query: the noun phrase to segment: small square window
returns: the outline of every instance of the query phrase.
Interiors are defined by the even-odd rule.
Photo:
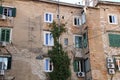
[[[53,70],[53,64],[50,59],[51,58],[45,58],[45,72],[52,72]]]
[[[44,16],[44,21],[50,23],[54,22],[53,21],[53,14],[51,13],[45,13]]]
[[[68,45],[68,38],[64,38],[64,45]]]
[[[109,15],[109,23],[112,24],[117,24],[117,16],[115,15]]]

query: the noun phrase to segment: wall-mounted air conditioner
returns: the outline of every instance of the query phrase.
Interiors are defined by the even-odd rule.
[[[109,68],[115,68],[115,67],[114,63],[108,63],[107,66]]]
[[[77,76],[80,77],[85,77],[85,72],[77,72]]]
[[[111,74],[115,74],[115,70],[113,69],[108,69],[108,73]]]
[[[110,63],[108,62],[113,63],[114,61],[112,57],[107,57],[107,62]]]
[[[1,46],[4,47],[6,46],[6,42],[2,42]]]
[[[7,16],[3,15],[2,14],[1,19],[5,20],[7,18],[5,17]]]
[[[0,75],[4,75],[4,70],[0,70]]]

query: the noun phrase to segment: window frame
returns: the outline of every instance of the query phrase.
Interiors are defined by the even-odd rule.
[[[74,16],[73,19],[73,25],[76,26],[78,27],[82,25],[82,21],[81,16]],[[77,20],[77,24],[75,25],[75,17]],[[79,20],[79,25],[78,22],[78,18]]]
[[[0,28],[0,42],[3,42],[11,43],[12,37],[12,29],[10,28]],[[2,29],[9,30],[10,30],[9,37],[9,41],[3,40],[5,41],[2,41]],[[6,33],[4,35],[8,35]],[[5,37],[7,36],[3,36]]]
[[[116,14],[108,14],[108,22],[109,24],[118,24],[118,19]],[[113,23],[113,20],[112,23],[110,21],[110,16],[114,17],[112,16],[114,16],[115,19],[115,23]]]
[[[44,14],[44,22],[51,23],[53,22],[53,13],[47,12],[45,13]],[[46,14],[48,14],[48,22],[46,19]],[[50,17],[51,14],[51,22],[50,20],[49,16]]]
[[[52,42],[50,42],[51,40],[48,39],[48,44],[46,44],[46,35],[47,33],[50,37],[50,33],[52,35],[50,31],[44,31],[44,45],[47,46],[54,46],[54,38],[52,37]]]
[[[83,46],[82,42],[81,43],[82,45],[78,47],[76,47],[75,37],[77,37],[75,36],[81,37],[82,40],[80,40],[83,41],[83,36],[81,35],[74,35],[74,39],[73,42],[74,40],[73,44],[74,42],[74,47],[77,48],[83,48]]]
[[[83,67],[85,67],[84,63],[85,65],[84,60],[85,59],[77,59],[73,60],[73,64],[74,72],[85,72],[85,68]],[[77,66],[78,70],[74,68],[77,68],[75,67],[76,63],[76,62],[75,61],[77,61]]]
[[[53,64],[50,60],[50,58],[44,58],[44,68],[45,72],[52,72],[53,70]],[[47,68],[48,66],[48,71],[46,68],[46,60],[49,60],[47,66],[48,64]],[[50,70],[50,65],[52,68],[52,70]]]
[[[0,62],[5,62],[6,67],[1,70],[8,70],[11,69],[11,65],[12,65],[12,56],[9,55],[9,56],[0,56],[0,58],[4,58],[5,59],[6,58],[7,61],[4,60],[3,59],[2,60],[0,59]],[[3,60],[3,61],[2,60]]]
[[[5,16],[8,17],[16,17],[16,8],[12,6],[8,6],[4,5],[6,6],[0,6],[0,14]],[[6,16],[4,12],[6,8],[7,11]],[[9,14],[10,11],[10,16]]]
[[[12,8],[4,7],[3,10],[3,15],[4,15],[8,17],[12,17],[13,12],[12,14]],[[5,15],[5,9],[7,9],[7,14]]]

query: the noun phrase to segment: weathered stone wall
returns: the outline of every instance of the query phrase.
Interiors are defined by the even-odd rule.
[[[36,56],[43,55],[47,55],[47,51],[52,48],[50,48],[43,45],[44,41],[43,35],[43,31],[45,31],[49,29],[49,27],[48,29],[49,24],[44,22],[44,13],[47,12],[53,13],[54,17],[54,20],[57,21],[58,7],[58,5],[50,3],[46,3],[39,1],[40,2],[33,1],[11,0],[12,1],[7,0],[3,2],[4,7],[5,6],[12,6],[17,8],[17,12],[16,16],[13,20],[12,41],[12,45],[7,45],[7,49],[12,53],[13,59],[12,64],[12,68],[11,70],[6,72],[6,76],[14,76],[16,80],[48,80],[46,74],[44,70],[44,59],[40,60],[38,60],[37,61]],[[62,23],[66,23],[67,32],[63,34],[60,38],[60,41],[63,45],[64,41],[64,38],[68,38],[68,43],[69,47],[63,46],[67,48],[64,49],[68,52],[68,54],[71,60],[71,64],[70,68],[71,68],[72,75],[70,78],[70,80],[82,80],[83,78],[81,79],[77,77],[75,72],[73,70],[73,66],[72,62],[73,62],[74,55],[72,52],[74,46],[74,42],[73,40],[74,34],[79,34],[80,32],[79,28],[75,26],[73,26],[73,17],[75,16],[79,16],[80,14],[81,8],[72,7],[68,6],[60,6],[60,18]],[[63,19],[62,20],[62,15],[65,18]]]
[[[87,17],[88,32],[89,48],[90,54],[89,52],[90,56],[90,60],[91,70],[91,75],[89,72],[88,74],[92,76],[92,78],[91,76],[92,80],[107,80],[107,71],[105,61],[104,52],[102,38],[102,28],[100,26],[100,9],[98,8],[90,8],[90,7],[86,9]]]
[[[117,33],[118,34],[120,30],[120,25],[119,27],[120,23],[120,17],[119,13],[120,15],[120,10],[119,6],[111,5],[100,5],[100,23],[102,30],[102,38],[103,42],[104,52],[105,57],[111,57],[117,55],[115,56],[120,55],[120,49],[119,48],[109,47],[109,42],[108,33]],[[118,24],[109,24],[108,17],[109,14],[113,14],[117,15],[117,18]],[[112,80],[119,80],[120,78],[120,73],[117,71],[115,75],[114,75]],[[112,76],[110,75],[108,75],[108,80],[110,80]],[[107,65],[107,62],[106,63]]]

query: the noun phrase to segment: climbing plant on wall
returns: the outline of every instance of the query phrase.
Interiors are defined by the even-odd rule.
[[[67,80],[69,77],[71,73],[70,70],[69,66],[70,64],[70,60],[67,54],[68,53],[64,51],[61,44],[59,42],[59,37],[60,37],[62,33],[66,31],[65,26],[65,24],[61,24],[58,26],[59,25],[55,23],[57,22],[52,21],[54,22],[50,25],[51,30],[50,30],[53,36],[54,40],[54,47],[53,45],[52,50],[49,50],[48,53],[52,62],[53,62],[53,67],[54,65],[53,71],[49,73],[49,76],[50,80]]]

